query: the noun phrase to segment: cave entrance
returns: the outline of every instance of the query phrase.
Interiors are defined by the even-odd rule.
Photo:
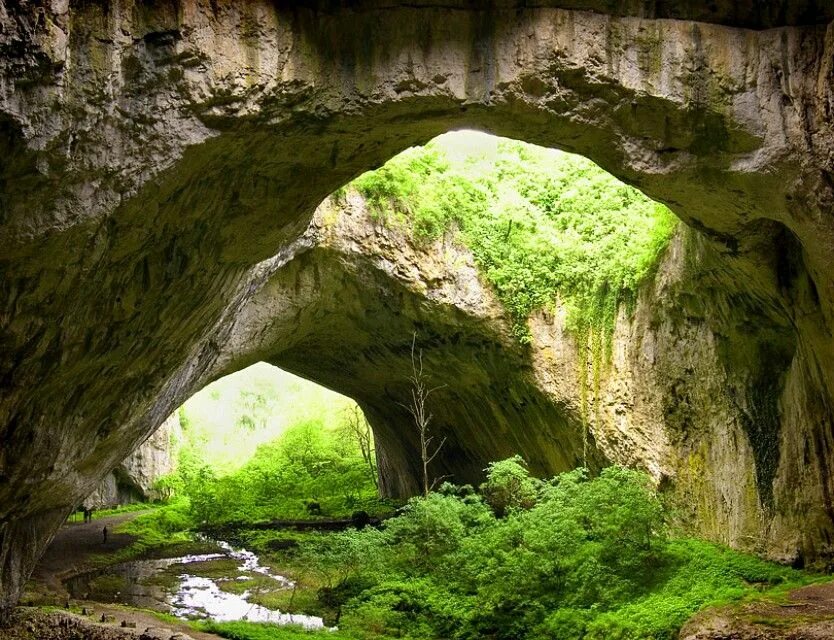
[[[173,441],[175,468],[160,480],[173,494],[189,498],[191,510],[198,522],[293,520],[311,515],[339,518],[349,517],[357,511],[376,511],[378,486],[373,436],[361,408],[351,399],[261,361],[211,383],[186,401],[177,412],[178,423]]]
[[[641,284],[652,274],[675,232],[677,220],[669,210],[582,157],[476,131],[464,130],[445,133],[423,146],[409,148],[375,170],[362,174],[320,204],[307,230],[239,314],[225,355],[225,373],[260,359],[354,398],[362,407],[376,435],[381,489],[385,495],[404,497],[417,493],[421,476],[419,438],[404,405],[409,404],[412,342],[423,352],[426,371],[436,389],[430,408],[435,434],[447,442],[433,463],[432,476],[478,485],[487,463],[521,453],[537,475],[545,476],[582,466],[598,468],[607,462],[593,434],[595,381],[610,353],[616,323],[635,305]],[[555,347],[564,353],[555,362],[545,363]]]

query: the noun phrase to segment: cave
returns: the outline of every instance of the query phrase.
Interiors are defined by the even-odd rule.
[[[832,12],[813,2],[734,3],[636,4],[618,12],[600,2],[492,3],[487,9],[467,3],[307,2],[288,7],[269,2],[118,2],[107,4],[22,2],[0,8],[0,273],[0,481],[0,604],[8,611],[41,551],[75,505],[182,402],[213,379],[262,359],[313,378],[308,348],[326,348],[345,336],[326,306],[293,309],[313,287],[328,286],[369,310],[397,294],[411,311],[385,351],[358,344],[352,362],[331,362],[332,384],[359,400],[383,441],[387,492],[405,494],[414,489],[406,442],[387,430],[371,396],[352,387],[364,361],[397,369],[407,360],[410,327],[425,312],[398,293],[357,264],[352,281],[322,282],[314,263],[340,258],[314,245],[306,231],[327,194],[403,149],[463,126],[581,154],[674,211],[686,225],[673,244],[663,276],[641,296],[633,323],[620,326],[623,350],[614,353],[636,384],[627,390],[633,409],[650,408],[639,431],[617,434],[617,419],[601,420],[593,439],[602,459],[642,465],[677,490],[700,534],[786,560],[829,561],[834,523],[832,497],[834,362],[834,181],[832,177]],[[516,417],[490,436],[463,428],[441,466],[468,478],[484,455],[520,449],[539,467],[576,464],[577,431],[529,379],[521,382]],[[485,368],[535,376],[544,371],[499,336],[454,318],[426,338],[425,348],[448,359],[450,380],[481,353]],[[554,425],[545,443],[516,427],[521,419]],[[458,407],[472,404],[448,391],[448,421],[467,422]],[[310,334],[288,332],[294,313],[309,313]],[[570,367],[557,368],[559,379],[571,380]],[[610,394],[625,393],[612,375]],[[560,401],[570,410],[569,383]]]

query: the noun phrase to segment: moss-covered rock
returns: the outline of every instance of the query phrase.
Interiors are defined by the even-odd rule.
[[[613,352],[612,370],[632,357],[659,378],[641,392],[676,422],[668,451],[680,451],[680,465],[656,464],[659,476],[678,468],[696,451],[704,469],[690,504],[704,503],[720,534],[727,523],[746,523],[730,537],[791,555],[825,556],[834,533],[832,411],[834,404],[834,248],[831,98],[833,39],[820,3],[776,1],[744,10],[735,3],[669,3],[633,18],[606,15],[610,2],[538,3],[534,9],[501,3],[482,11],[470,3],[363,4],[181,1],[177,3],[14,3],[0,9],[0,438],[0,610],[9,608],[42,548],[70,510],[191,393],[219,374],[249,363],[229,356],[229,342],[271,276],[290,260],[301,284],[344,266],[338,250],[305,263],[303,234],[315,208],[328,193],[402,149],[454,127],[469,126],[581,153],[666,204],[697,231],[687,259],[655,285],[673,308],[658,323],[638,310],[634,351]],[[473,395],[445,396],[449,423],[499,425],[492,431],[463,425],[445,466],[462,475],[475,471],[479,458],[468,453],[518,450],[529,457],[572,463],[583,440],[569,422],[553,422],[554,405],[525,370],[510,383],[498,375],[527,361],[497,337],[449,350],[443,375],[483,373],[470,390],[491,399],[463,406]],[[656,416],[641,413],[642,394],[632,398],[634,420],[610,420],[595,396],[606,397],[612,378],[591,358],[588,419],[623,426],[621,438],[592,427],[599,448],[646,461]],[[400,298],[415,311],[389,323],[391,331],[425,330],[421,298],[401,289],[368,289],[336,311],[371,318]],[[388,448],[388,478],[408,478],[408,459],[395,453],[400,431],[380,429]],[[439,343],[477,335],[467,315],[451,311]],[[285,348],[310,368],[316,357],[299,332]],[[357,362],[374,363],[376,342],[355,342]],[[502,422],[506,412],[552,428]],[[329,315],[307,316],[302,322],[335,327]],[[340,373],[322,369],[314,374],[323,381]],[[576,361],[551,349],[557,362]],[[759,370],[771,365],[775,383]]]

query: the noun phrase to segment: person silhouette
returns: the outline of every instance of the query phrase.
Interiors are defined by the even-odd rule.
[[[103,537],[103,543],[101,544],[105,544],[107,543],[108,531],[107,527],[105,526],[102,531]]]

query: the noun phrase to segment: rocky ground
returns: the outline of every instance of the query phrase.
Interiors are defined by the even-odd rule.
[[[95,611],[92,617],[69,612],[51,611],[22,607],[16,611],[15,619],[11,627],[0,631],[0,636],[4,640],[217,640],[217,636],[193,631],[182,625],[164,623],[145,612],[121,610],[105,607]],[[129,625],[125,629],[122,624]]]
[[[754,602],[706,610],[692,619],[680,632],[680,640],[826,640],[834,638],[834,582],[807,586],[793,591],[781,602]]]
[[[18,607],[11,627],[0,630],[0,640],[217,640],[217,636],[193,630],[184,623],[164,621],[149,612],[116,605],[106,605],[96,602],[69,600],[64,581],[70,577],[91,569],[102,555],[114,554],[130,545],[135,537],[114,531],[119,525],[137,516],[139,511],[95,520],[91,523],[68,523],[60,530],[40,561],[27,588],[26,602],[30,604],[70,606],[66,611],[55,608]],[[107,544],[104,543],[102,529],[106,526],[108,530]]]

